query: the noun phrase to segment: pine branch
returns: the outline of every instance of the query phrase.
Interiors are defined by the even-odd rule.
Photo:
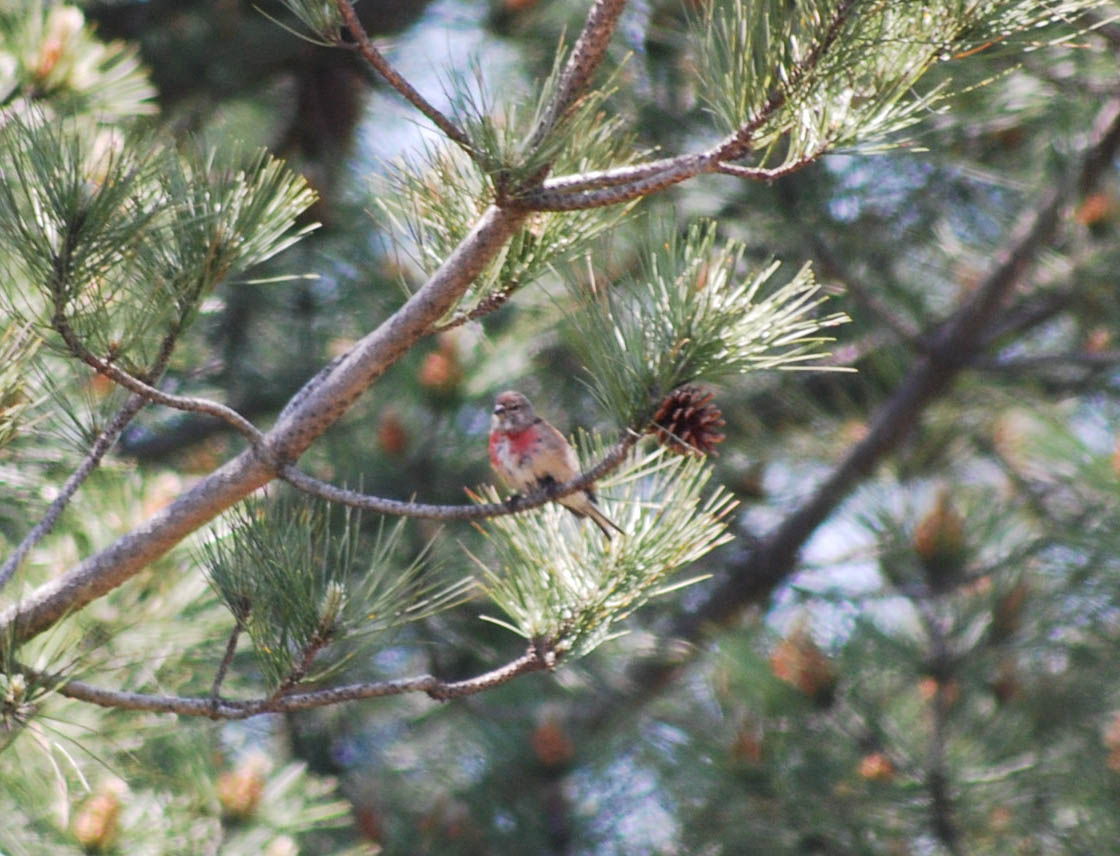
[[[18,643],[42,632],[63,617],[120,585],[161,556],[193,531],[277,476],[271,460],[295,460],[352,405],[354,401],[446,312],[515,232],[526,214],[491,207],[448,259],[402,307],[353,347],[344,359],[264,435],[262,446],[271,453],[267,461],[251,450],[220,467],[143,524],[66,573],[48,582],[0,614],[0,637]]]
[[[1006,312],[1000,314],[1000,318],[993,323],[982,339],[981,350],[986,350],[993,347],[1000,341],[1023,334],[1048,322],[1070,307],[1074,294],[1074,288],[1072,284],[1064,290],[1021,300]]]
[[[316,657],[330,642],[330,632],[320,632],[315,634],[305,647],[299,661],[288,675],[284,679],[273,693],[271,698],[278,698],[284,696],[306,678]]]
[[[502,503],[487,503],[463,505],[439,505],[401,501],[374,496],[334,486],[316,479],[289,465],[281,468],[280,477],[296,488],[325,500],[393,516],[448,520],[473,520],[512,514],[539,507],[584,489],[615,469],[622,463],[641,435],[630,430],[597,464],[576,478],[557,487],[516,496]]]
[[[255,450],[261,451],[264,436],[260,430],[234,410],[222,404],[205,399],[173,395],[162,391],[137,378],[108,361],[97,356],[86,348],[60,312],[56,312],[51,324],[64,340],[73,355],[118,384],[149,401],[179,410],[207,414],[218,418],[229,424],[249,440]]]
[[[714,167],[713,172],[754,180],[760,180],[769,182],[793,173],[817,161],[824,152],[816,151],[779,167],[771,168],[750,167],[742,165],[720,162]]]
[[[249,700],[217,699],[213,697],[185,697],[136,693],[103,689],[78,680],[68,681],[57,686],[56,691],[63,696],[104,707],[206,717],[217,720],[240,720],[263,714],[307,710],[357,700],[385,697],[420,692],[438,701],[445,701],[491,690],[525,674],[554,669],[557,656],[546,643],[533,643],[523,655],[505,665],[468,679],[456,681],[446,681],[427,674],[387,681],[350,684],[332,688]],[[31,670],[26,670],[29,675],[43,676]]]
[[[950,704],[947,687],[952,667],[944,630],[930,603],[916,604],[930,643],[930,662],[936,687],[932,702],[932,727],[930,739],[926,785],[930,798],[930,822],[935,836],[952,856],[961,856],[960,833],[955,819],[945,762],[948,709]]]
[[[618,21],[626,5],[626,0],[595,0],[589,12],[580,35],[575,44],[559,80],[553,100],[547,106],[530,139],[529,148],[536,149],[554,128],[588,85],[592,76],[601,64]]]
[[[614,205],[646,196],[701,174],[723,172],[747,178],[769,180],[791,173],[816,160],[828,149],[827,141],[820,147],[775,170],[751,168],[726,163],[744,157],[750,150],[753,135],[787,103],[790,91],[814,70],[832,46],[853,12],[856,0],[845,0],[837,9],[823,36],[809,53],[794,66],[784,84],[774,89],[756,115],[715,146],[705,151],[586,175],[567,176],[545,182],[543,186],[517,198],[517,204],[536,211],[570,211]]]
[[[244,627],[242,617],[237,617],[224,651],[223,657],[215,674],[211,690],[211,703],[213,709],[217,709],[222,701],[220,694],[220,690],[236,652],[239,639]]]
[[[82,462],[66,481],[42,518],[25,537],[0,567],[0,591],[4,587],[30,551],[50,532],[75,493],[88,476],[98,467],[103,458],[133,418],[149,402],[145,396],[134,394],[123,405],[106,428],[101,433]],[[152,367],[147,376],[153,380],[162,376],[170,360],[178,334],[178,329],[165,336]]]
[[[560,193],[569,193],[624,185],[653,176],[670,169],[685,155],[651,161],[570,175],[548,178],[541,185],[541,191]]]
[[[78,467],[68,478],[42,517],[7,558],[0,568],[0,590],[4,587],[17,570],[30,551],[50,532],[80,486],[99,465],[102,459],[131,420],[148,401],[144,396],[132,395],[125,403],[95,441],[89,452]]]
[[[372,67],[395,89],[418,110],[435,124],[446,136],[457,144],[469,155],[473,158],[475,154],[474,148],[465,132],[427,100],[406,80],[396,71],[380,51],[373,45],[353,8],[351,0],[334,0],[336,5],[347,27],[355,41],[350,47],[356,48]]]
[[[767,535],[757,539],[750,554],[698,609],[680,618],[669,635],[675,639],[697,643],[750,605],[764,601],[795,569],[799,550],[835,509],[900,444],[920,416],[978,356],[978,350],[985,345],[989,327],[1000,325],[1002,304],[1037,261],[1040,251],[1054,241],[1061,223],[1060,214],[1071,195],[1095,187],[1120,149],[1120,99],[1114,99],[1099,110],[1089,142],[1071,179],[1049,191],[1038,204],[1021,218],[1003,250],[995,255],[996,265],[970,297],[944,322],[928,335],[930,348],[872,420],[864,439],[857,443],[814,493]],[[631,669],[629,685],[640,688],[629,704],[650,700],[675,678],[691,659],[678,657],[637,662]],[[603,721],[611,702],[590,715],[597,721]]]
[[[486,316],[504,306],[508,301],[520,288],[525,283],[521,281],[508,282],[500,289],[484,298],[475,306],[467,312],[458,313],[445,323],[437,324],[432,327],[432,333],[445,332]]]
[[[643,169],[638,171],[639,178],[625,183],[613,183],[606,172],[592,178],[596,189],[571,192],[549,190],[546,186],[521,195],[515,200],[516,204],[530,211],[571,211],[610,206],[640,198],[694,177],[714,170],[714,150],[703,153],[683,155],[660,162],[661,166],[657,170]],[[579,186],[582,182],[582,176],[571,176],[563,186]],[[621,169],[629,170],[634,168],[628,166]]]
[[[515,200],[517,205],[535,211],[572,211],[611,206],[643,197],[703,174],[722,173],[752,180],[771,181],[802,169],[820,158],[825,152],[824,146],[777,168],[760,168],[726,163],[727,157],[723,152],[740,136],[738,132],[706,151],[603,171],[559,177],[545,181],[540,189],[521,195]]]
[[[827,54],[854,11],[856,0],[844,0],[838,6],[823,36],[802,60],[795,64],[785,81],[770,92],[765,103],[754,117],[742,126],[717,149],[716,161],[737,160],[749,152],[754,133],[768,121],[787,103],[791,91],[801,84]]]

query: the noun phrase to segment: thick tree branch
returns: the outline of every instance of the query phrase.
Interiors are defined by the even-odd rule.
[[[61,695],[104,707],[206,717],[225,720],[241,720],[262,714],[298,711],[333,705],[343,702],[421,692],[436,700],[443,701],[484,692],[506,683],[524,674],[553,669],[556,663],[556,655],[547,644],[531,644],[525,654],[505,665],[472,678],[458,681],[446,681],[427,674],[388,681],[351,684],[333,688],[272,696],[253,700],[233,700],[210,697],[184,697],[135,693],[102,689],[81,681],[67,681],[55,689]]]
[[[675,157],[658,159],[658,160],[606,169],[556,177],[546,179],[541,186],[541,192],[563,194],[570,194],[575,192],[619,186],[645,179],[674,168],[682,160],[692,155],[681,155]]]
[[[551,190],[544,188],[521,195],[515,200],[519,206],[532,211],[566,211],[583,210],[614,205],[640,198],[715,169],[714,149],[707,152],[684,155],[664,161],[664,167],[655,171],[644,170],[639,172],[642,177],[626,183],[606,183],[607,173],[600,173],[595,189],[572,192]],[[576,175],[572,183],[578,185],[581,177]]]

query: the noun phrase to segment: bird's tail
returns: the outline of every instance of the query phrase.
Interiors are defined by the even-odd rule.
[[[594,505],[589,504],[586,510],[587,514],[600,529],[609,542],[612,538],[611,528],[624,536],[626,532],[616,524]]]

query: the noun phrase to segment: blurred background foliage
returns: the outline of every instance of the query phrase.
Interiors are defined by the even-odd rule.
[[[552,675],[530,675],[483,695],[445,704],[408,696],[228,724],[96,708],[28,688],[0,687],[11,742],[0,757],[0,849],[5,855],[84,852],[154,853],[630,854],[1115,853],[1120,791],[1120,517],[1119,379],[1120,188],[1114,163],[1093,189],[1071,188],[1073,203],[967,369],[912,420],[908,436],[830,514],[801,550],[796,572],[704,620],[712,598],[744,572],[752,547],[803,502],[855,446],[922,359],[939,324],[984,279],[1021,216],[1064,182],[1104,102],[1118,93],[1116,24],[1042,45],[1074,27],[1059,22],[1032,44],[994,45],[933,68],[957,93],[908,131],[908,143],[883,153],[839,152],[770,184],[711,175],[654,196],[644,207],[681,227],[711,216],[756,269],[782,258],[785,283],[805,261],[851,323],[838,329],[833,361],[859,373],[758,372],[711,387],[726,422],[714,476],[741,504],[727,520],[734,539],[688,570],[711,579],[649,603],[627,621],[629,632]],[[57,58],[110,50],[112,63],[141,62],[152,88],[109,91],[176,136],[266,147],[306,177],[320,197],[305,218],[324,226],[284,256],[211,293],[168,367],[166,388],[216,398],[266,424],[304,380],[388,315],[419,278],[377,197],[389,162],[433,138],[352,55],[304,42],[240,0],[105,0],[80,4],[88,28],[67,18],[35,34],[21,28],[33,3],[4,3],[5,57],[36,48],[33,86],[3,96],[49,99]],[[642,219],[609,232],[591,275],[581,261],[484,319],[421,341],[302,460],[305,470],[379,494],[450,503],[491,478],[484,449],[492,394],[516,386],[563,430],[613,430],[560,314],[566,276],[613,283],[641,269]],[[25,647],[20,657],[44,668],[65,651],[74,675],[137,690],[206,694],[232,620],[206,586],[198,551],[178,550],[84,613],[80,633],[68,624]],[[551,71],[556,43],[583,21],[583,0],[362,0],[356,10],[413,84],[437,101],[449,102],[449,70],[529,91]],[[143,412],[73,504],[36,564],[63,569],[139,523],[242,446],[244,440],[211,418],[153,408]],[[100,377],[44,352],[35,393],[4,395],[6,360],[0,360],[0,442],[9,419],[35,428],[0,451],[0,535],[15,544],[124,396]],[[626,11],[611,60],[622,61],[611,108],[631,118],[637,146],[675,152],[707,144],[719,134],[695,80],[685,21],[702,3],[642,0]],[[348,660],[346,680],[374,680],[424,672],[454,680],[515,657],[523,643],[468,604],[395,629],[373,655]],[[413,521],[400,532],[405,557],[421,552],[453,578],[473,571],[467,552],[487,549],[472,528]],[[229,691],[260,685],[252,653],[238,653]],[[15,324],[0,338],[0,355],[25,351]],[[1120,13],[1107,3],[1083,27]],[[280,3],[260,7],[283,21]]]

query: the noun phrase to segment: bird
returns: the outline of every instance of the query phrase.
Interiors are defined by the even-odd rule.
[[[555,487],[570,481],[580,474],[579,460],[567,439],[551,424],[536,414],[530,401],[520,392],[510,390],[500,393],[495,400],[489,438],[489,452],[491,465],[502,481],[515,491],[530,491],[534,489]],[[555,500],[580,518],[589,517],[610,541],[612,528],[621,534],[626,533],[598,508],[592,486]]]

